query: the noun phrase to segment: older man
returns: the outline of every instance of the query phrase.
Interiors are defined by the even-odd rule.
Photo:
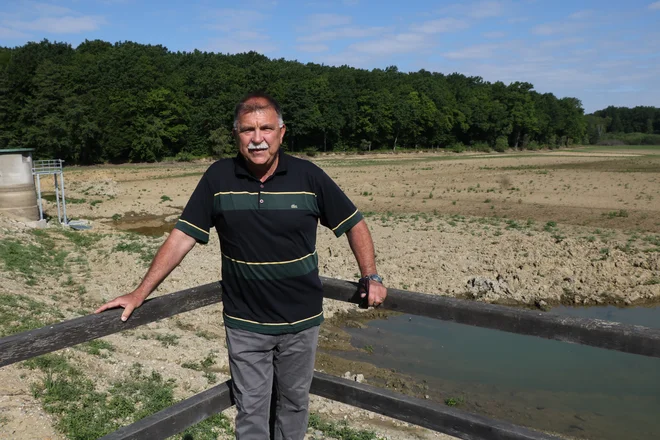
[[[235,110],[234,132],[240,153],[234,158],[220,160],[211,165],[199,182],[174,229],[157,253],[147,274],[137,289],[102,306],[96,312],[115,307],[124,307],[122,321],[131,314],[182,260],[197,242],[208,243],[210,227],[216,227],[221,247],[224,316],[231,375],[238,413],[236,419],[236,439],[303,439],[307,428],[309,393],[313,372],[319,327],[323,320],[322,287],[318,274],[318,258],[315,246],[318,222],[332,230],[337,237],[345,233],[364,279],[369,279],[368,305],[379,306],[388,295],[376,270],[373,242],[366,224],[359,211],[328,175],[312,163],[285,154],[280,149],[286,130],[279,105],[270,96],[256,92],[243,98]],[[274,418],[270,418],[271,397],[275,408]]]

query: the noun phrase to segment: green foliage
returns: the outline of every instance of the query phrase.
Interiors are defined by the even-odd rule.
[[[285,149],[296,152],[368,150],[414,148],[445,148],[461,152],[465,145],[504,148],[504,142],[517,149],[542,145],[556,148],[587,139],[593,143],[593,133],[619,131],[643,133],[650,136],[660,131],[658,110],[649,106],[625,111],[607,109],[589,119],[585,118],[581,102],[574,98],[558,98],[550,93],[539,94],[526,82],[490,82],[456,73],[449,75],[424,71],[402,73],[395,67],[367,71],[346,66],[334,67],[267,58],[254,52],[231,55],[197,52],[171,52],[162,46],[137,44],[129,41],[112,44],[98,40],[82,42],[77,48],[45,40],[13,48],[3,48],[0,88],[0,148],[32,147],[36,158],[61,157],[69,164],[136,161],[157,161],[167,157],[184,162],[200,156],[230,157],[237,152],[231,134],[234,105],[244,93],[263,88],[280,101],[287,126]]]
[[[508,140],[507,137],[503,136],[499,136],[496,140],[495,147],[494,145],[494,150],[498,152],[504,152],[508,150],[509,146]]]
[[[462,405],[464,403],[464,399],[461,397],[456,398],[454,397],[450,397],[446,399],[445,398],[445,403],[447,406],[454,407]]]

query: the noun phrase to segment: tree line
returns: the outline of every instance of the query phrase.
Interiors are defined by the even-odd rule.
[[[456,73],[447,75],[423,70],[406,74],[393,67],[369,70],[267,58],[255,52],[230,55],[201,52],[173,52],[162,46],[125,42],[85,41],[75,48],[68,44],[44,40],[13,48],[0,47],[0,148],[34,148],[36,158],[61,158],[71,163],[87,164],[104,162],[155,161],[163,158],[235,154],[231,134],[234,104],[245,94],[258,89],[267,92],[281,103],[287,130],[284,147],[290,151],[332,151],[415,148],[492,149],[556,147],[589,141],[593,130],[605,132],[621,129],[660,131],[660,114],[656,108],[652,116],[644,112],[644,124],[638,128],[637,117],[612,107],[585,117],[580,100],[572,97],[558,98],[551,93],[537,93],[529,82],[516,82],[506,85]]]

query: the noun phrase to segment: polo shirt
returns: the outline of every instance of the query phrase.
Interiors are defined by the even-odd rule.
[[[207,244],[211,227],[215,227],[219,237],[221,254],[224,319],[226,326],[265,334],[280,334],[297,332],[320,324],[323,320],[322,300],[323,292],[318,272],[318,257],[316,247],[317,230],[319,222],[333,231],[338,238],[364,218],[349,198],[323,170],[311,162],[288,155],[280,151],[278,165],[274,173],[263,183],[249,172],[244,158],[239,154],[233,158],[219,160],[210,166],[199,181],[175,227],[201,243]]]

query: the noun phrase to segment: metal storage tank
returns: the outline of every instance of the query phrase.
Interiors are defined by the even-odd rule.
[[[0,215],[4,216],[29,220],[39,220],[39,214],[35,186],[32,171],[32,149],[0,149]]]

